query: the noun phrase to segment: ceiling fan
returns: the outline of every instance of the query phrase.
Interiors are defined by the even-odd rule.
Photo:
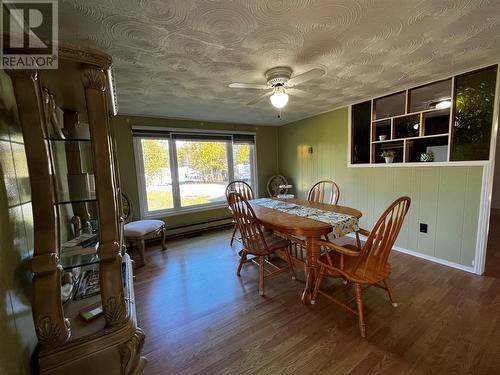
[[[324,75],[325,71],[319,68],[315,68],[296,76],[292,77],[293,70],[288,67],[275,67],[265,72],[267,84],[237,83],[230,83],[228,87],[242,89],[249,89],[268,90],[267,92],[259,96],[247,103],[249,105],[255,104],[265,98],[270,97],[271,104],[278,109],[284,108],[288,102],[288,96],[307,97],[311,95],[307,92],[296,88],[296,86],[313,79],[318,78]]]

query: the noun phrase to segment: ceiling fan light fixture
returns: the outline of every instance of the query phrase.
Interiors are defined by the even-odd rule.
[[[438,109],[446,109],[451,107],[451,100],[450,100],[446,99],[448,100],[443,100],[437,103],[436,104],[435,108]]]
[[[270,98],[271,104],[275,107],[279,109],[283,108],[287,105],[288,101],[288,94],[287,94],[282,86],[276,86],[274,92]]]
[[[432,109],[446,109],[451,107],[452,103],[451,104],[451,99],[447,98],[442,98],[442,99],[435,101],[429,103],[429,108]]]

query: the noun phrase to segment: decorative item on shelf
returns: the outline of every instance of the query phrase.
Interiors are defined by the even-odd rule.
[[[101,302],[97,302],[97,303],[90,305],[83,309],[79,312],[80,317],[87,322],[89,322],[97,318],[103,314],[103,310]]]
[[[73,239],[64,243],[61,245],[60,260],[60,265],[67,270],[84,265],[93,264],[99,262],[98,249],[98,234],[94,233],[88,233],[84,234],[81,234]]]
[[[422,153],[420,157],[420,160],[423,162],[433,162],[434,160],[434,154],[432,150],[430,150],[425,153]]]
[[[74,285],[73,274],[70,272],[65,272],[62,277],[61,280],[61,299],[63,303],[64,303],[71,299],[73,295]]]
[[[295,196],[293,194],[289,194],[285,193],[283,194],[279,194],[278,193],[277,198],[282,199],[293,199]],[[280,192],[281,191],[282,191],[286,192],[294,186],[287,184],[282,184],[284,185],[279,185]]]
[[[289,184],[288,183],[287,179],[283,176],[278,174],[279,175],[274,175],[270,177],[267,183],[267,191],[270,197],[276,197],[281,194],[287,194],[289,190],[280,188],[280,186],[284,186]]]
[[[77,237],[82,231],[82,222],[81,218],[77,215],[74,215],[70,220],[71,225],[73,230],[73,238]]]
[[[99,238],[97,233],[83,233],[85,234],[80,234],[72,240],[66,242],[61,245],[61,249],[64,250],[68,249],[73,250],[85,248],[92,246],[97,243]]]
[[[385,159],[385,163],[393,163],[394,158],[395,156],[395,152],[392,150],[384,150],[383,152],[382,150],[381,156]]]
[[[47,88],[43,88],[43,107],[45,119],[46,124],[49,137],[56,138],[65,139],[66,136],[63,131],[59,125],[59,120],[57,114],[57,107],[54,98],[53,94],[51,94]]]
[[[99,277],[99,269],[97,265],[96,267],[86,270],[82,276],[79,283],[77,292],[76,293],[74,299],[78,300],[90,297],[99,294],[100,290]]]
[[[387,139],[387,135],[380,135],[379,138],[380,141],[386,141]]]

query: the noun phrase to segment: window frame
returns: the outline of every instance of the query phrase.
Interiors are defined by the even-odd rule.
[[[250,146],[250,183],[257,197],[258,195],[257,160],[256,151],[257,141],[256,133],[251,132],[223,131],[212,131],[188,129],[141,127],[133,127],[132,130],[154,131],[155,135],[143,135],[133,136],[133,140],[134,156],[137,174],[137,184],[139,196],[139,205],[141,218],[157,218],[171,216],[183,213],[197,212],[227,207],[227,202],[223,201],[218,202],[193,205],[182,207],[181,202],[180,190],[178,172],[178,166],[176,142],[172,134],[180,134],[187,135],[191,134],[204,135],[208,138],[212,135],[225,135],[231,137],[231,141],[226,141],[226,151],[228,167],[228,180],[233,182],[235,169],[233,150],[233,145],[244,144],[244,142],[234,142],[233,135],[239,134],[244,135],[249,135],[254,137],[254,143],[248,143]],[[152,211],[147,211],[147,192],[142,145],[141,139],[159,139],[168,141],[169,155],[169,165],[172,182],[172,195],[174,207],[170,208]]]

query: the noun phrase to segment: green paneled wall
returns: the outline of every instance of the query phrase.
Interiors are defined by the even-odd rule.
[[[173,128],[180,128],[256,132],[256,146],[258,189],[260,195],[266,195],[266,184],[269,177],[277,172],[277,144],[278,128],[274,127],[241,125],[235,124],[202,122],[196,121],[172,119],[129,116],[118,116],[113,119],[113,126],[115,134],[117,154],[122,188],[130,198],[133,210],[132,214],[135,218],[139,218],[139,205],[137,179],[131,130],[134,125]],[[192,213],[185,213],[165,218],[168,228],[196,224],[214,220],[230,218],[230,214],[228,208],[220,208]]]
[[[347,168],[348,126],[348,108],[343,108],[334,111],[299,121],[279,128],[279,171],[290,179],[299,197],[305,198],[309,188],[313,183],[321,179],[335,179],[341,188],[340,204],[359,208],[364,213],[360,224],[368,230],[387,206],[398,196],[407,195],[412,198],[412,205],[408,216],[396,244],[403,248],[466,266],[471,267],[475,252],[482,177],[482,166],[466,167],[361,167]],[[428,223],[428,233],[419,233],[419,223]],[[313,146],[313,155],[307,152],[309,146]]]

